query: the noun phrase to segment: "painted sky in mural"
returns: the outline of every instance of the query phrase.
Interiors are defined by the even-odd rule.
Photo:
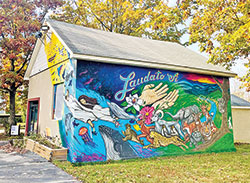
[[[223,78],[213,78],[208,76],[155,69],[134,67],[122,65],[117,65],[80,61],[77,62],[77,70],[75,70],[74,64],[70,61],[66,73],[69,77],[65,83],[65,89],[64,102],[65,106],[64,115],[62,122],[61,131],[64,146],[69,148],[69,158],[70,162],[103,161],[110,159],[116,160],[141,157],[142,158],[172,154],[181,154],[195,151],[205,144],[209,144],[213,138],[217,137],[219,143],[223,144],[220,148],[211,146],[210,151],[225,151],[233,148],[231,131],[227,131],[221,140],[218,136],[222,122],[223,115],[231,116],[231,111],[227,109],[228,100],[223,99],[221,88],[224,82]],[[227,122],[231,124],[231,120]]]

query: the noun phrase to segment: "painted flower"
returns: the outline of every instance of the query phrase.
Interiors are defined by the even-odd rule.
[[[149,124],[151,123],[151,119],[153,114],[154,108],[155,107],[147,107],[147,106],[143,108],[142,109],[140,112],[140,119],[145,119],[145,122],[144,123],[148,125]]]
[[[126,107],[127,108],[131,107],[132,106],[138,111],[140,111],[140,107],[143,103],[143,100],[139,98],[138,94],[133,95],[132,97],[131,93],[127,98],[126,96],[126,100],[128,104]]]

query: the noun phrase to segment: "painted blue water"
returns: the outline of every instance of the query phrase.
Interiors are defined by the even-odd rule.
[[[66,137],[66,141],[70,143],[68,145],[70,149],[69,158],[73,163],[75,161],[74,157],[81,152],[83,152],[88,155],[93,155],[91,154],[96,153],[101,155],[105,155],[106,153],[105,145],[102,137],[99,131],[99,126],[103,125],[108,127],[119,132],[121,135],[123,130],[124,132],[126,129],[125,125],[131,120],[125,120],[119,119],[120,126],[116,127],[114,123],[100,120],[96,121],[93,122],[96,131],[96,135],[92,134],[92,130],[89,124],[83,122],[78,120],[74,120],[80,124],[71,131],[68,131],[68,135]],[[110,101],[99,94],[92,90],[81,88],[83,89],[76,89],[76,98],[77,98],[81,95],[85,95],[90,96],[96,99],[100,106],[104,108],[108,106],[107,102],[111,102]],[[147,156],[148,157],[154,156],[157,154],[152,150],[143,149],[141,144],[132,141],[128,141],[133,149],[139,157],[143,157]],[[81,136],[78,135],[79,131],[82,127],[86,127],[88,129],[88,133],[90,137],[96,145],[95,147],[90,146],[85,144]],[[147,138],[142,138],[146,146],[150,143],[145,139]],[[70,113],[70,112],[66,106],[65,109],[65,114]],[[132,124],[130,123],[133,130],[136,131],[133,126],[137,123]],[[65,118],[62,120],[65,121]],[[137,152],[139,151],[140,153]]]
[[[205,99],[201,97],[200,98],[207,101],[211,104],[211,108],[209,112],[210,116],[212,116],[212,120],[214,121],[217,111],[217,107],[215,102],[209,99]],[[204,115],[201,119],[201,122],[205,122],[206,121],[206,117]]]

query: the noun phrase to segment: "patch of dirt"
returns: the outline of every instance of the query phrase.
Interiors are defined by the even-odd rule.
[[[2,150],[6,152],[7,153],[16,152],[20,154],[23,154],[27,152],[28,150],[18,147],[16,147],[12,146],[9,142],[8,144],[1,146],[0,145],[0,150]]]

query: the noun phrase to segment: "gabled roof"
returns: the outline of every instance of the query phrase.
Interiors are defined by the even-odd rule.
[[[221,67],[206,63],[207,58],[187,48],[176,43],[171,42],[154,40],[130,36],[127,35],[104,31],[71,24],[53,20],[48,20],[45,22],[50,28],[58,37],[70,54],[71,58],[118,64],[122,64],[146,67],[151,67],[172,70],[197,73],[231,77],[235,76],[235,74]]]
[[[231,97],[231,106],[234,107],[246,107],[250,108],[250,102],[247,101],[237,96],[232,94]]]

